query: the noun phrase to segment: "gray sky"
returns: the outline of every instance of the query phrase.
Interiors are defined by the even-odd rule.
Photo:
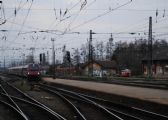
[[[1,37],[0,46],[0,60],[2,63],[4,55],[8,62],[12,60],[22,59],[23,54],[29,55],[31,51],[29,49],[32,47],[36,47],[35,54],[36,59],[38,59],[39,53],[49,51],[51,56],[51,37],[56,39],[55,45],[57,49],[57,53],[56,57],[61,60],[62,58],[62,54],[61,49],[64,44],[66,44],[68,51],[72,48],[78,48],[87,41],[87,38],[89,38],[89,33],[88,35],[90,29],[97,33],[113,33],[114,42],[120,41],[133,41],[137,38],[143,37],[144,38],[148,37],[143,33],[147,33],[148,29],[148,20],[151,15],[153,19],[153,34],[155,38],[159,38],[168,39],[168,0],[132,0],[132,2],[129,0],[87,0],[87,3],[85,4],[84,0],[32,0],[11,0],[4,0],[0,7],[4,8],[5,16],[7,22],[0,26],[2,30],[8,30],[8,31],[0,33],[0,39]],[[93,42],[102,41],[107,42],[110,36],[109,34],[96,34],[92,36],[94,37]],[[0,22],[3,22],[4,18],[2,9],[1,10],[1,17]],[[132,32],[138,33],[134,35],[128,34]],[[158,15],[156,18],[156,12],[158,9]],[[77,34],[73,32],[79,32],[82,34]],[[47,32],[39,32],[37,31],[49,31]],[[61,35],[62,32],[66,34]],[[16,16],[15,13],[15,8],[16,10]],[[83,6],[81,10],[82,3]],[[6,36],[6,39],[3,37]]]

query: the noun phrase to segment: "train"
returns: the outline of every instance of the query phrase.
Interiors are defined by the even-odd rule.
[[[8,68],[8,73],[13,75],[22,76],[20,77],[25,77],[28,79],[26,80],[33,81],[31,80],[36,81],[40,81],[41,78],[40,65],[35,63],[30,63],[30,64],[22,66],[12,67]]]
[[[131,75],[131,70],[127,69],[123,69],[125,70],[121,70],[121,75],[119,76],[124,77],[130,77]]]

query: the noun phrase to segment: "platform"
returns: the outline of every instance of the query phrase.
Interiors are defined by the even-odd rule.
[[[65,79],[59,79],[47,78],[43,78],[43,81],[56,83],[66,85],[80,88],[94,91],[103,92],[105,93],[119,95],[133,98],[147,101],[152,102],[163,104],[164,104],[168,105],[168,90],[162,90],[149,88],[145,88],[130,86],[119,85],[113,84],[103,83],[99,83],[87,81],[81,81]]]

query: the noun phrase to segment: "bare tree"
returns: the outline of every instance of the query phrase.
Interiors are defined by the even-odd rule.
[[[106,60],[111,60],[112,58],[114,47],[112,34],[111,33],[111,38],[109,38],[109,40],[106,45]]]
[[[80,62],[81,58],[80,53],[78,49],[79,48],[75,49],[74,48],[73,59],[72,60],[74,65],[78,65]]]
[[[95,56],[96,60],[104,60],[104,50],[105,52],[103,41],[99,41],[101,42],[97,42],[95,46]]]
[[[81,49],[81,55],[80,53],[81,57],[81,61],[83,62],[87,62],[88,60],[88,43],[84,44],[82,44],[80,51]]]

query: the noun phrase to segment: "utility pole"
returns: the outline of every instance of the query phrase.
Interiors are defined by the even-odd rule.
[[[109,39],[109,53],[110,51],[109,56],[109,60],[113,59],[112,58],[112,56],[113,52],[112,54],[113,50],[113,36],[111,32],[111,37]]]
[[[53,57],[53,79],[57,78],[56,77],[55,72],[55,51],[54,40],[55,42],[54,38],[51,38],[52,43],[52,47]]]
[[[152,34],[152,17],[149,17],[149,28],[148,41],[148,77],[152,77],[152,71],[153,73],[152,66],[152,60],[153,54],[152,56],[153,52],[153,48],[152,45],[153,47]]]
[[[5,55],[4,57],[4,72],[6,68],[6,66]]]
[[[22,65],[25,65],[25,55],[26,54],[22,53]]]
[[[92,34],[95,34],[91,31],[93,30],[90,30],[90,34],[89,43],[89,58],[88,62],[91,63],[91,67],[89,64],[89,74],[91,71],[91,75],[93,78],[93,52],[92,39]]]
[[[47,60],[47,65],[49,65],[49,52],[47,50],[47,59],[46,62]]]
[[[32,47],[30,49],[32,52],[32,58],[31,62],[35,63],[34,62],[34,53],[35,49],[36,48]]]

